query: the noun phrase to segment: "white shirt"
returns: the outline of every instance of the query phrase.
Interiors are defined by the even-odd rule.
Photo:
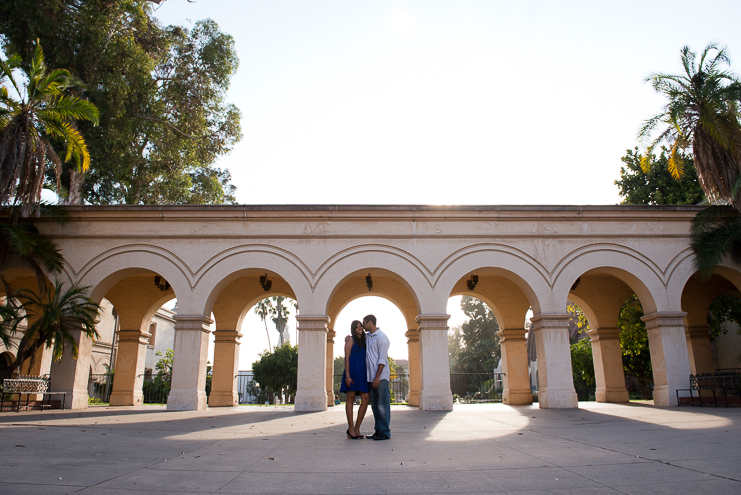
[[[366,332],[366,360],[367,382],[374,382],[379,364],[383,364],[384,367],[378,379],[390,381],[390,373],[388,359],[388,351],[390,344],[388,337],[378,327],[374,333]]]

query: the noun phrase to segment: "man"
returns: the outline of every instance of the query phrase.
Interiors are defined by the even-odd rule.
[[[390,376],[388,360],[389,339],[376,325],[376,317],[372,314],[366,316],[363,320],[363,325],[367,332],[366,368],[367,378],[370,383],[370,401],[375,423],[375,433],[370,437],[374,440],[383,440],[390,439],[390,397],[389,386]]]

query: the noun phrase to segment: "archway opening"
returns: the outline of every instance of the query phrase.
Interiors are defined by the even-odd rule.
[[[295,318],[298,310],[295,292],[286,279],[279,274],[261,267],[252,267],[231,272],[226,278],[217,283],[207,299],[205,308],[212,311],[213,329],[210,339],[208,359],[212,372],[207,379],[210,394],[208,398],[208,406],[233,406],[239,404],[262,403],[291,403],[296,392],[297,339]],[[269,369],[268,373],[262,373],[268,363],[276,364],[277,355],[284,355],[280,366]],[[254,369],[254,363],[261,363]]]
[[[133,268],[116,272],[102,280],[92,291],[91,298],[98,301],[102,309],[97,327],[99,337],[93,341],[89,356],[91,370],[88,380],[88,394],[90,403],[106,403],[123,406],[147,404],[166,404],[170,388],[175,334],[176,296],[173,288],[164,276],[149,269]],[[58,378],[52,375],[53,382]]]
[[[389,388],[392,404],[409,405],[410,377],[409,347],[407,334],[409,329],[405,316],[397,305],[386,298],[378,296],[362,296],[351,300],[338,312],[335,320],[330,323],[334,332],[334,341],[331,372],[332,378],[332,388],[330,392],[336,405],[345,403],[346,394],[340,391],[342,384],[342,378],[345,367],[345,338],[351,334],[351,324],[355,321],[362,321],[365,316],[371,314],[376,317],[378,328],[382,330],[389,339],[390,343],[388,354],[390,379]]]
[[[448,299],[447,311],[451,317],[449,321],[448,344],[451,389],[454,403],[489,403],[502,401],[503,387],[503,378],[499,332],[500,327],[494,312],[482,299],[470,296],[454,296]]]
[[[739,373],[741,354],[741,337],[738,333],[741,320],[741,293],[735,282],[738,280],[738,274],[726,268],[713,274],[709,280],[705,280],[694,274],[686,283],[682,293],[682,310],[686,312],[686,333],[691,372],[695,374],[720,373],[727,371]]]
[[[285,295],[273,295],[254,301],[250,301],[242,314],[240,327],[239,364],[237,372],[238,404],[281,404],[292,403],[296,385],[296,369],[294,365],[298,355],[298,338],[296,320],[298,309],[296,300]],[[216,367],[218,357],[212,354],[212,361]],[[212,340],[217,337],[214,332]]]
[[[506,269],[493,267],[482,267],[462,276],[453,286],[448,304],[449,314],[453,315],[450,303],[455,296],[463,296],[459,304],[465,316],[464,328],[467,324],[472,335],[470,346],[474,348],[472,354],[478,354],[478,368],[455,365],[450,369],[452,373],[470,371],[485,372],[488,377],[475,380],[481,385],[477,399],[493,401],[500,400],[507,404],[529,404],[533,402],[534,380],[531,363],[535,346],[530,344],[529,319],[532,314],[531,307],[541,307],[531,287],[518,275]],[[451,386],[457,389],[455,374],[451,374]]]
[[[567,310],[572,316],[570,339],[574,384],[579,400],[595,400],[599,402],[627,402],[631,400],[649,400],[653,398],[654,381],[652,361],[646,324],[642,319],[645,307],[656,308],[650,293],[643,283],[634,276],[613,268],[591,270],[584,273],[573,282],[568,295]],[[576,325],[578,334],[573,331]]]

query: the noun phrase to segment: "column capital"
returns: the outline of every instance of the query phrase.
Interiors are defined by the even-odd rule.
[[[684,327],[685,323],[684,319],[687,313],[682,311],[672,312],[666,311],[668,312],[657,312],[641,317],[641,320],[646,323],[646,328],[649,329],[660,327]]]
[[[531,329],[536,330],[541,328],[552,327],[558,328],[566,326],[569,326],[572,315],[566,313],[550,314],[542,313],[534,316],[530,319],[531,323]]]
[[[199,330],[205,333],[211,333],[210,326],[214,322],[211,318],[202,314],[200,315],[196,314],[186,315],[176,314],[174,318],[176,322],[175,327],[176,332],[181,331],[197,331]]]
[[[500,344],[506,342],[504,341],[510,342],[525,341],[527,340],[525,335],[526,331],[523,327],[522,329],[504,329],[500,330],[497,334],[499,338]]]
[[[151,334],[147,332],[143,332],[139,329],[119,329],[116,333],[119,342],[137,342],[141,344],[148,344]]]
[[[599,329],[589,330],[587,334],[592,342],[595,342],[601,340],[619,340],[620,336],[620,328],[597,328]]]
[[[334,338],[336,335],[336,331],[332,330],[328,330],[327,333],[327,342],[333,344],[334,342]]]
[[[419,334],[418,330],[410,329],[404,334],[406,338],[407,336],[408,343],[413,342],[419,342]]]
[[[237,342],[243,335],[235,330],[222,330],[218,329],[214,332],[215,338],[215,342],[226,342],[230,343],[233,342]]]
[[[300,315],[296,317],[298,329],[300,331],[319,331],[328,332],[327,326],[331,320],[328,315]]]
[[[424,314],[420,314],[415,318],[415,322],[419,325],[419,331],[423,330],[443,330],[447,332],[448,328],[447,322],[451,316],[447,314],[438,315]]]

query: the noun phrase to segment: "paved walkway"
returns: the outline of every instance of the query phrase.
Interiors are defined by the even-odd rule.
[[[624,405],[581,403],[578,410],[541,410],[537,406],[459,405],[451,412],[424,412],[401,406],[392,407],[392,437],[391,441],[346,440],[343,408],[335,407],[324,413],[294,413],[290,407],[248,407],[211,409],[204,412],[167,412],[163,407],[123,408],[90,407],[87,411],[0,413],[0,493],[4,495],[72,493],[114,495],[155,494],[339,493],[348,494],[402,493],[623,494],[741,493],[741,409],[703,408],[661,408],[643,404]],[[364,432],[372,433],[370,409]]]

